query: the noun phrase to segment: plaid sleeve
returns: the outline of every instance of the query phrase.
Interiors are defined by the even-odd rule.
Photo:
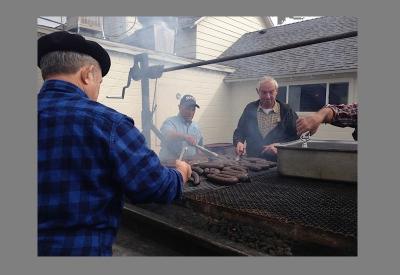
[[[334,114],[333,120],[330,124],[341,127],[350,127],[354,128],[357,127],[358,110],[358,106],[357,102],[352,104],[347,104],[333,105],[329,104],[325,106],[333,110]]]
[[[177,198],[181,197],[182,191],[182,176],[177,170],[167,168],[161,165],[159,159],[155,153],[147,147],[144,137],[134,125],[134,121],[125,117],[115,125],[111,139],[111,155],[114,165],[116,179],[122,186],[125,195],[132,203],[155,202],[161,202],[168,203]]]

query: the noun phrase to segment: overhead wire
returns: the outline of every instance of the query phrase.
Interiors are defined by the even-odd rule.
[[[108,37],[117,38],[115,37],[120,37],[122,35],[127,33],[132,30],[135,26],[137,22],[137,18],[136,16],[132,26],[127,30],[116,35],[105,35]]]

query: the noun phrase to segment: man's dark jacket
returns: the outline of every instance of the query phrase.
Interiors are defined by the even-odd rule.
[[[233,143],[235,147],[238,142],[242,142],[246,141],[246,151],[248,156],[255,157],[262,157],[276,162],[276,157],[269,154],[261,154],[263,146],[275,143],[287,142],[298,139],[296,128],[296,121],[298,117],[296,113],[291,109],[289,105],[278,101],[280,105],[280,111],[281,121],[263,138],[258,128],[257,111],[260,100],[251,102],[246,106],[239,120],[238,125],[233,135]]]

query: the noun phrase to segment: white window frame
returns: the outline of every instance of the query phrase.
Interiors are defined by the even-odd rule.
[[[353,102],[355,96],[354,85],[354,79],[352,78],[336,78],[330,79],[323,78],[319,79],[314,79],[297,81],[289,82],[282,82],[282,84],[279,84],[279,87],[286,87],[286,102],[284,103],[288,104],[289,100],[289,86],[302,85],[322,84],[326,84],[326,95],[325,104],[329,104],[329,90],[330,84],[335,83],[341,83],[346,82],[349,84],[348,89],[348,100],[347,104]],[[305,114],[304,115],[313,113],[314,112],[309,112],[299,111],[295,113],[301,114]]]

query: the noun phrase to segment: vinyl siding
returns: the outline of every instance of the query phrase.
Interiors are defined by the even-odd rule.
[[[244,17],[235,16],[231,17],[206,17],[198,23],[197,27],[196,44],[197,55],[196,56],[197,59],[205,60],[215,58],[217,57],[239,39],[243,34],[266,28],[265,24],[260,19],[249,17]]]

